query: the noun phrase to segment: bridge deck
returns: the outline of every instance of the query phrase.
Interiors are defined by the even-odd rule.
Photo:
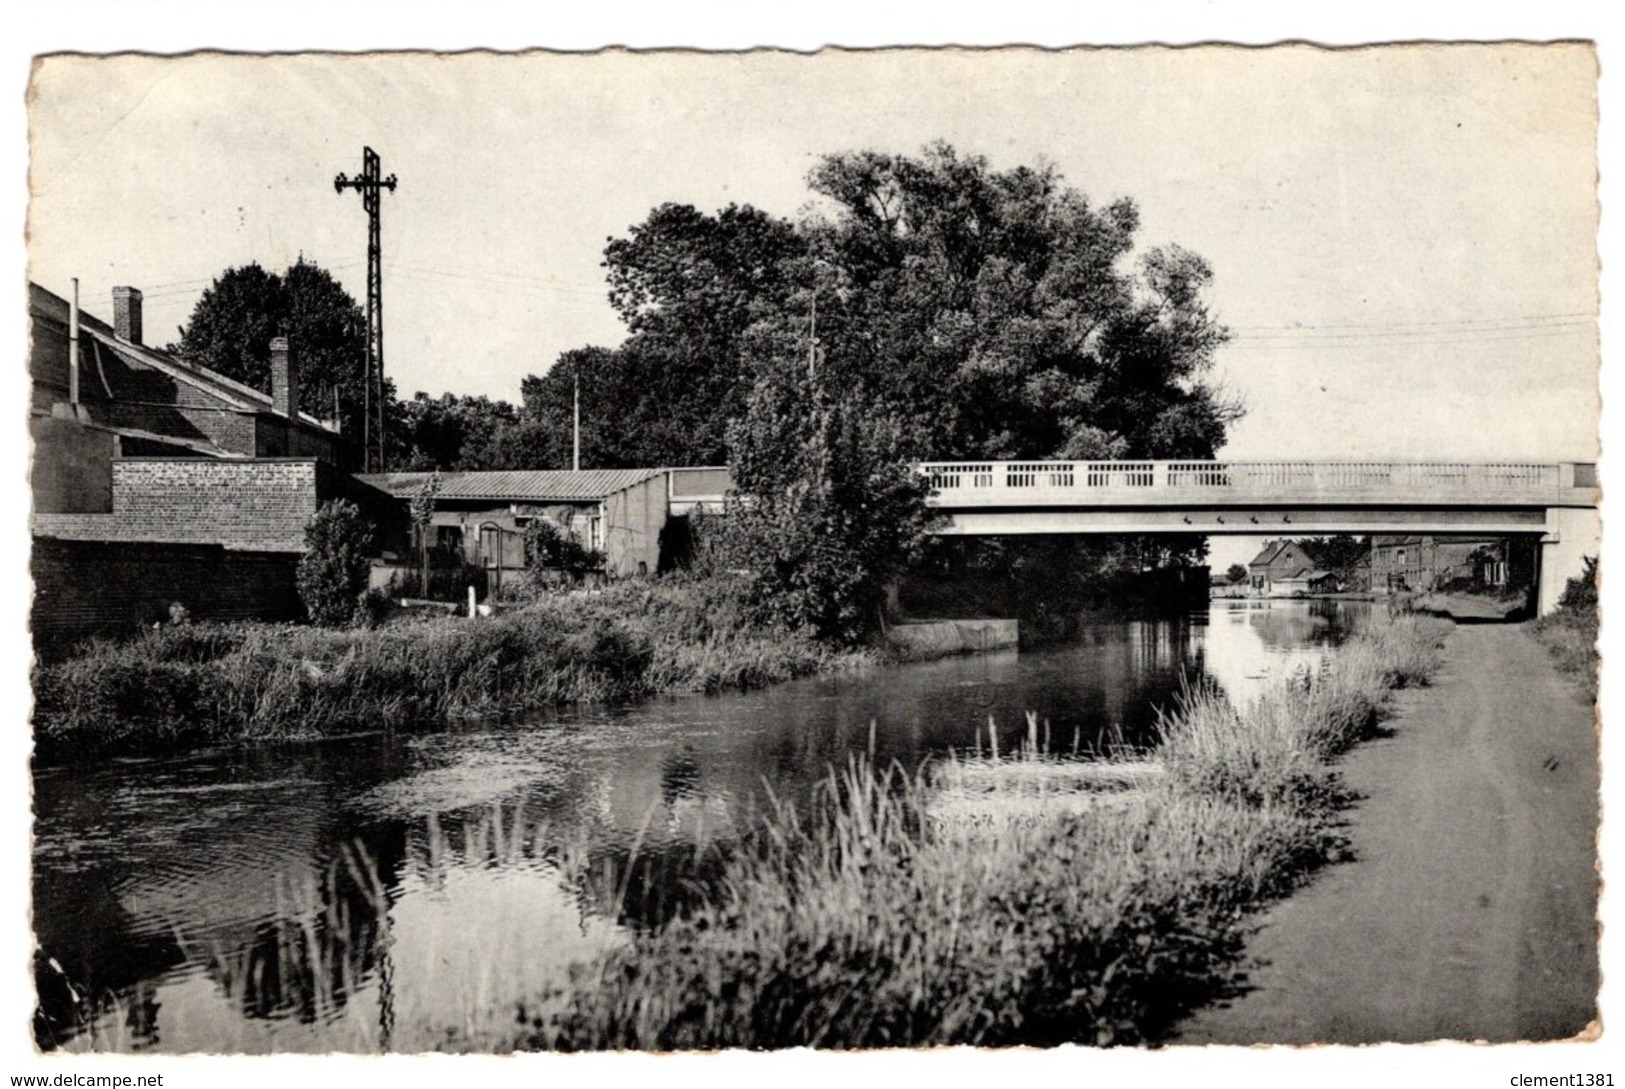
[[[1595,466],[1585,463],[1545,463],[1238,461],[1049,462],[931,462],[920,466],[935,488],[930,504],[945,510],[1006,510],[1158,507],[1166,509],[1205,509],[1217,507],[1330,506],[1432,507],[1587,507],[1595,505]]]

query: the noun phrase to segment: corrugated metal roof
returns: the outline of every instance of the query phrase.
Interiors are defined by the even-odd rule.
[[[543,470],[511,471],[470,471],[442,473],[438,498],[447,499],[490,500],[530,502],[598,500],[656,476],[661,469],[623,469],[616,470],[551,471]],[[359,479],[402,498],[414,496],[433,475],[427,471],[360,475]]]

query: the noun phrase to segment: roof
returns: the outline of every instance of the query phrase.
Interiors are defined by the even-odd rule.
[[[201,390],[228,407],[251,412],[272,412],[273,403],[271,395],[159,349],[120,339],[111,326],[81,308],[79,318],[85,365],[80,384],[86,399],[135,401],[163,399],[151,386],[156,373]],[[37,284],[30,282],[30,317],[35,323],[60,326],[65,339],[70,309],[68,302]],[[68,387],[66,349],[41,352],[37,334],[31,361],[34,381]],[[300,411],[299,423],[332,432],[330,425]]]
[[[1287,547],[1295,543],[1289,539],[1281,539],[1267,542],[1259,554],[1250,561],[1248,566],[1267,566],[1275,561]]]
[[[439,499],[458,500],[486,500],[510,502],[583,501],[599,500],[659,475],[662,469],[616,469],[571,471],[537,470],[509,471],[457,471],[440,473]],[[399,498],[414,497],[435,474],[431,472],[397,472],[359,475],[359,479]]]

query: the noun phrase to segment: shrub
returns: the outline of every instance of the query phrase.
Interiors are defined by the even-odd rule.
[[[1559,599],[1558,608],[1572,612],[1595,611],[1598,603],[1597,582],[1597,559],[1593,557],[1582,557],[1584,569],[1581,575],[1568,579],[1563,592]]]
[[[306,527],[306,550],[298,566],[296,578],[301,599],[312,622],[325,627],[338,627],[352,622],[368,581],[369,557],[373,541],[372,527],[362,516],[357,505],[344,500],[333,500],[322,504]]]
[[[1533,627],[1534,634],[1545,644],[1560,670],[1578,675],[1591,699],[1596,699],[1600,661],[1598,645],[1599,624],[1597,582],[1597,559],[1585,556],[1583,573],[1568,580],[1554,612],[1539,619]]]

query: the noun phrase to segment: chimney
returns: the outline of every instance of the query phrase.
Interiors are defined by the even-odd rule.
[[[292,357],[287,337],[276,337],[270,341],[271,396],[275,412],[291,419],[296,417],[298,409],[298,382],[296,361]]]
[[[142,294],[138,289],[128,286],[114,286],[113,291],[114,315],[114,327],[116,335],[124,341],[138,345],[142,344]]]

